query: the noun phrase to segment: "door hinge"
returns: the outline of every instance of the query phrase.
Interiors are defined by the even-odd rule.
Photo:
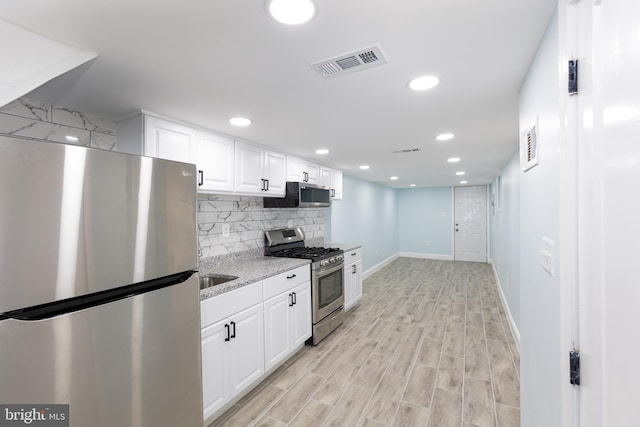
[[[575,385],[580,385],[580,355],[578,351],[572,350],[570,353],[570,384]]]
[[[578,94],[578,60],[568,60],[568,95],[574,95]]]

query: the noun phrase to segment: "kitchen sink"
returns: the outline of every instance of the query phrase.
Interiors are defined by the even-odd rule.
[[[201,276],[200,277],[200,290],[204,289],[224,283],[239,278],[236,276],[217,274],[206,274]]]

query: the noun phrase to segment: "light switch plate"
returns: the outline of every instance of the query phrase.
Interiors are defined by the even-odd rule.
[[[546,237],[542,237],[542,249],[539,251],[542,256],[542,267],[550,276],[554,277],[554,248],[555,244],[554,241]]]

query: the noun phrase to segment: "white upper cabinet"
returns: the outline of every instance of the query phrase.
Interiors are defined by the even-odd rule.
[[[284,195],[285,191],[285,156],[279,153],[267,151],[260,147],[254,145],[236,141],[235,144],[235,192],[244,194],[278,196]]]
[[[142,113],[118,122],[117,136],[118,142],[118,151],[133,154],[154,157],[191,163],[196,163],[197,149],[196,145],[197,131],[191,127],[153,116]]]
[[[321,165],[320,170],[320,183],[319,185],[325,188],[330,189],[330,195],[332,199],[342,200],[342,171],[335,170]]]
[[[229,137],[157,116],[142,110],[141,113],[118,122],[118,151],[123,152],[197,164],[197,191],[204,193],[233,193],[259,196],[280,197],[285,195],[287,181],[303,182],[331,189],[331,199],[342,199],[342,172],[299,158],[287,155],[253,144],[234,140]]]
[[[196,163],[198,171],[198,192],[232,192],[234,189],[234,142],[232,139],[201,131],[197,133],[197,150]]]
[[[302,159],[291,156],[287,156],[287,176],[286,181],[303,182],[316,185],[320,185],[320,169],[319,165]]]
[[[286,176],[285,177],[286,169],[286,156],[280,153],[268,151],[265,151],[264,156],[264,171],[265,179],[267,179],[267,189],[264,194],[276,196],[285,194]]]
[[[144,155],[190,163],[195,163],[196,153],[196,133],[194,129],[151,116],[145,116],[144,126]]]

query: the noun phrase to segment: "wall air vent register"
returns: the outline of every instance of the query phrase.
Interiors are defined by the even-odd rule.
[[[536,120],[532,127],[525,131],[522,136],[520,150],[521,166],[523,171],[527,171],[535,166],[539,164],[538,149],[539,144],[538,135],[539,131],[538,126],[538,120],[536,116]]]

